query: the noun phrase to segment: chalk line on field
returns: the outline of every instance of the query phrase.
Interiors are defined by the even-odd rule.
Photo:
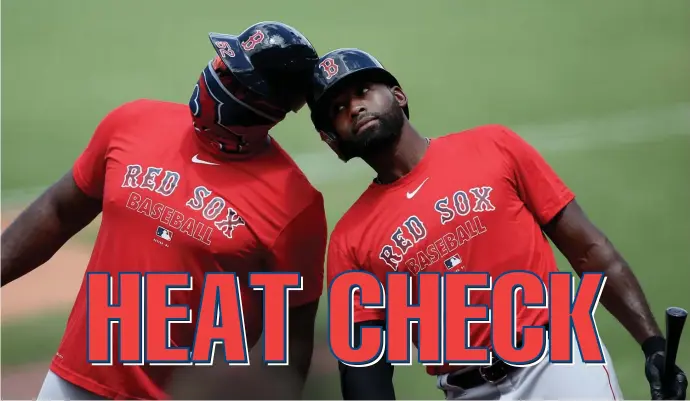
[[[636,110],[610,114],[599,117],[585,118],[555,123],[541,123],[509,126],[541,152],[579,151],[610,146],[663,141],[669,138],[683,136],[690,136],[690,103],[680,103],[669,106],[655,109]],[[368,172],[370,167],[357,158],[344,165],[324,143],[323,150],[304,153],[298,153],[293,156],[298,165],[302,168],[313,184],[317,185],[361,178],[360,174]],[[2,201],[10,204],[24,202],[34,198],[46,189],[46,185],[2,191]],[[458,130],[469,128],[459,126]]]

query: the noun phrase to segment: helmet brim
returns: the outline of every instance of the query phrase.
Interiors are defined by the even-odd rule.
[[[275,63],[275,60],[281,59],[280,54],[286,50],[278,47],[263,50],[253,62],[247,57],[247,52],[242,49],[242,44],[238,36],[218,33],[210,33],[209,38],[217,54],[230,71],[244,86],[266,98],[279,102],[282,106],[294,112],[298,111],[306,104],[307,90],[311,70],[318,60],[318,56],[311,49],[304,47],[291,50],[293,56],[286,59],[284,63]],[[258,61],[260,65],[254,65]]]
[[[254,74],[254,67],[241,47],[241,43],[236,35],[213,33],[209,33],[209,38],[217,54],[228,68],[245,86],[258,93],[265,95],[269,93],[269,89],[268,85],[258,74]]]

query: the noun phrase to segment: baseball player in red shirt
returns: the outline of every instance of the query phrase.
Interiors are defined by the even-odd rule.
[[[313,78],[314,89],[309,101],[313,123],[324,140],[344,162],[358,156],[367,163],[378,175],[337,224],[332,233],[328,249],[327,276],[329,285],[339,273],[362,269],[373,274],[385,285],[386,273],[395,271],[420,272],[488,272],[493,279],[510,270],[530,270],[548,284],[548,274],[558,269],[548,238],[552,240],[579,274],[590,271],[604,272],[608,278],[600,300],[639,343],[645,356],[645,366],[653,399],[684,399],[688,380],[677,366],[671,384],[661,386],[665,342],[636,279],[624,259],[601,231],[589,221],[572,193],[538,152],[513,131],[502,125],[487,125],[430,139],[417,132],[409,122],[408,99],[395,78],[374,57],[358,49],[338,49],[321,57]],[[437,384],[448,399],[621,399],[621,393],[612,364],[595,366],[582,363],[578,348],[574,346],[573,365],[552,365],[547,358],[529,367],[514,367],[494,357],[491,366],[427,366],[428,373],[437,376]],[[393,366],[383,358],[369,367],[353,367],[340,363],[342,392],[344,399],[394,399]],[[362,308],[357,291],[354,298],[354,348],[360,346],[362,326],[386,326],[386,310]],[[517,302],[517,342],[524,326],[549,326],[548,309],[528,308]],[[490,324],[470,324],[470,346],[491,347]],[[491,305],[491,291],[472,291],[470,303]],[[412,279],[412,302],[417,303],[417,281]],[[416,346],[418,330],[411,331]]]
[[[298,30],[278,22],[261,22],[248,28],[239,35],[209,34],[217,55],[204,68],[187,105],[146,99],[129,102],[111,111],[99,124],[90,141],[69,172],[32,203],[2,235],[2,286],[14,281],[46,262],[64,243],[102,212],[102,222],[86,272],[106,272],[115,276],[121,271],[154,272],[190,272],[194,283],[190,291],[172,291],[170,303],[188,305],[192,311],[192,324],[172,324],[170,334],[172,346],[191,347],[205,272],[235,272],[239,278],[248,348],[254,347],[263,330],[263,293],[246,286],[249,272],[301,272],[302,291],[290,291],[289,312],[290,365],[304,381],[310,365],[313,343],[314,321],[323,284],[327,231],[323,199],[293,160],[269,134],[271,128],[306,104],[306,87],[318,56],[310,42]],[[64,334],[38,399],[165,399],[171,366],[124,366],[116,360],[112,366],[93,366],[87,362],[85,280],[75,300]],[[119,330],[114,329],[112,342],[117,347]]]

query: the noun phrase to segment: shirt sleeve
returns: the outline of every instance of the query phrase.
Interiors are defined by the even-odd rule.
[[[565,184],[537,150],[517,134],[508,128],[499,126],[500,136],[498,142],[500,148],[506,156],[509,167],[512,172],[511,177],[520,198],[536,218],[540,225],[545,225],[560,211],[575,198],[574,194]]]
[[[308,206],[287,225],[279,235],[273,247],[274,265],[274,270],[282,272],[301,272],[303,286],[301,291],[294,291],[290,293],[290,307],[303,305],[319,299],[323,292],[324,267],[327,238],[327,224],[323,197],[319,192],[314,201]]]
[[[102,198],[105,179],[106,161],[111,139],[120,119],[119,115],[122,113],[123,105],[109,112],[104,119],[102,119],[96,128],[87,146],[77,159],[73,165],[73,176],[77,185],[85,194],[98,199]]]
[[[337,235],[332,234],[328,249],[327,266],[328,287],[338,275],[349,271],[366,270],[358,267],[354,257],[341,245]],[[360,291],[355,291],[353,298],[353,323],[357,323],[365,321],[376,320],[385,320],[386,316],[385,309],[380,308],[376,309],[366,308],[361,305],[360,296]]]

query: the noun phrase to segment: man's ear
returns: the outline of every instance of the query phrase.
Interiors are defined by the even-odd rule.
[[[395,86],[391,88],[393,95],[401,108],[406,106],[408,102],[407,96],[401,88],[397,86]]]

